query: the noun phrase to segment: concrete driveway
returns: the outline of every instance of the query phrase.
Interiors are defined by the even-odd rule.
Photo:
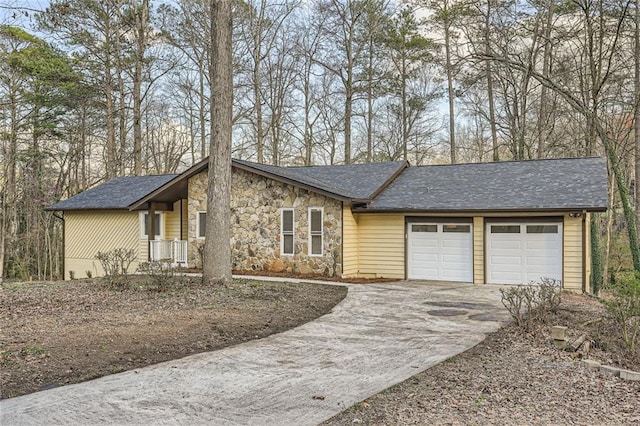
[[[190,424],[313,425],[329,418],[355,403],[377,393],[477,344],[489,333],[498,329],[508,318],[500,302],[498,287],[439,283],[402,283],[350,285],[348,295],[331,313],[290,331],[216,351],[187,357],[78,384],[66,386],[6,400],[0,402],[0,425],[105,424]]]

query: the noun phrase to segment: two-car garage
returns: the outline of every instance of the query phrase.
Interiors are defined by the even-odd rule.
[[[485,272],[485,282],[492,284],[527,284],[531,282],[539,282],[542,277],[562,280],[562,249],[563,235],[561,218],[552,218],[525,220],[485,219],[484,229],[474,229],[472,219],[433,219],[425,218],[407,222],[407,278],[412,279],[454,281],[461,282],[473,282],[474,268],[474,256],[482,256]],[[474,234],[484,231],[484,253],[474,253]]]

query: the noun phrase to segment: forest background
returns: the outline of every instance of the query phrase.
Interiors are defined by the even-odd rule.
[[[407,2],[384,0],[235,0],[233,4],[233,157],[277,165],[341,164],[406,159],[415,165],[604,155],[609,161],[610,211],[592,216],[594,285],[601,286],[613,272],[640,268],[637,205],[640,193],[634,177],[640,172],[640,0],[424,0]],[[211,26],[209,1],[201,0],[0,0],[0,279],[60,279],[62,252],[62,219],[43,208],[116,176],[179,172],[208,155],[211,99],[210,92]]]

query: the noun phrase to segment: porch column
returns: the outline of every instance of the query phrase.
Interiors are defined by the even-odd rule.
[[[156,223],[155,216],[156,208],[155,203],[151,202],[149,205],[148,213],[149,221],[149,231],[147,236],[148,242],[148,261],[151,261],[151,239],[155,239],[156,229]]]

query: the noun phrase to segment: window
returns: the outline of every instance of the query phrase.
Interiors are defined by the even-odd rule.
[[[491,233],[497,234],[498,233],[520,233],[520,225],[492,225],[491,228]]]
[[[281,209],[281,254],[286,255],[294,255],[294,209]]]
[[[444,226],[443,224],[443,232],[448,233],[469,233],[471,228],[470,225],[445,224]]]
[[[527,233],[529,234],[544,233],[553,233],[557,234],[558,232],[558,226],[556,225],[527,225]]]
[[[437,232],[437,225],[433,224],[421,224],[419,225],[416,224],[412,225],[412,232]]]
[[[309,208],[309,255],[321,256],[323,253],[323,212],[322,208]]]
[[[149,216],[148,212],[140,212],[140,219],[141,237],[145,239],[148,237],[150,225]],[[162,213],[155,213],[155,239],[160,239],[162,236]]]
[[[200,212],[197,212],[197,238],[203,238],[205,237],[206,227],[206,212],[202,211],[198,211]]]

